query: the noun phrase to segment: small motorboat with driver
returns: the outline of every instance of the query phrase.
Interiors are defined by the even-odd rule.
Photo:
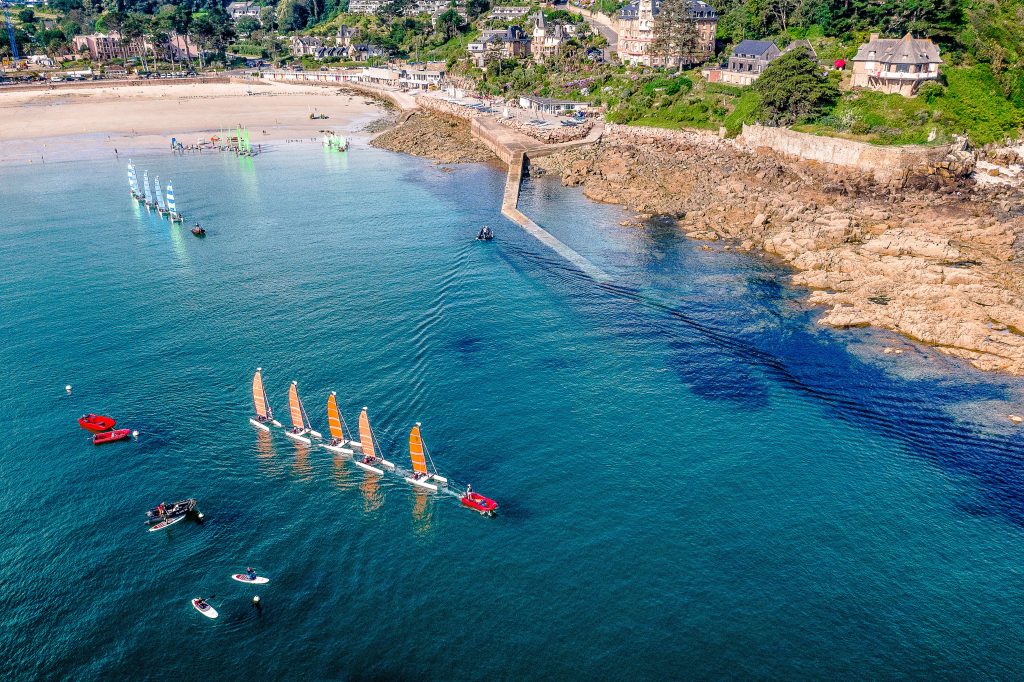
[[[493,500],[468,489],[466,493],[460,500],[463,505],[478,512],[483,515],[493,517],[499,505]]]
[[[191,513],[196,510],[197,501],[194,497],[169,504],[161,503],[154,508],[146,512],[147,520],[148,523],[156,523],[168,517],[183,515]]]
[[[202,226],[197,223],[191,230],[192,234],[198,237],[206,237],[206,230]]]
[[[476,237],[476,240],[483,241],[489,241],[494,239],[494,235],[492,230],[488,226],[484,225],[481,229]]]
[[[131,435],[131,429],[117,429],[119,430],[107,431],[96,433],[92,438],[93,445],[97,445],[129,439]]]
[[[107,416],[89,413],[79,418],[78,422],[81,428],[97,433],[111,429],[116,425],[116,421],[112,418]]]
[[[196,509],[197,502],[194,497],[169,504],[161,503],[154,508],[146,512],[147,523],[152,524],[149,530],[151,532],[161,530],[181,521],[190,516],[194,516],[200,522],[203,518],[203,514]]]

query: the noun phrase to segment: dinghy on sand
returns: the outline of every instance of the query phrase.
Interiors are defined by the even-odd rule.
[[[338,407],[336,397],[336,392],[332,391],[328,399],[327,406],[328,424],[331,437],[331,442],[321,444],[325,449],[338,454],[349,455],[353,454],[355,448],[361,447],[361,443],[353,441],[351,437],[351,432]]]
[[[413,468],[413,475],[404,479],[409,483],[435,492],[438,488],[438,484],[447,485],[448,479],[438,475],[420,433],[420,423],[416,423],[410,432],[409,443],[410,455]]]
[[[273,419],[272,409],[269,405],[264,388],[261,375],[261,368],[257,368],[256,372],[253,379],[253,399],[256,416],[249,419],[250,423],[257,427],[269,432],[272,425],[279,427],[283,425],[278,421]]]
[[[383,469],[394,470],[396,466],[377,454],[380,450],[379,445],[375,440],[367,415],[367,408],[363,406],[359,419],[359,430],[361,449],[364,457],[354,459],[355,464],[367,471],[383,475]]]

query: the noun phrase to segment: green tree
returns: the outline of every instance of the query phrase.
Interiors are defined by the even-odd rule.
[[[654,24],[653,39],[651,46],[652,52],[663,59],[666,66],[674,65],[681,70],[684,65],[695,61],[698,45],[696,26],[689,13],[690,0],[661,0],[660,11]]]
[[[255,17],[247,16],[243,16],[236,22],[235,27],[236,30],[240,35],[249,36],[255,31],[260,29],[260,23]]]
[[[442,42],[446,42],[459,35],[462,23],[462,19],[458,12],[453,9],[449,9],[438,17],[436,31]]]
[[[18,20],[23,24],[30,24],[34,23],[35,19],[35,12],[30,8],[24,8],[18,11],[17,16]]]
[[[304,0],[282,0],[278,6],[277,17],[277,23],[279,30],[286,32],[299,30],[305,27],[310,15],[309,10]]]
[[[830,110],[840,96],[839,89],[827,76],[807,48],[799,48],[786,53],[769,64],[752,87],[761,97],[761,115],[765,122],[776,125],[787,125],[816,118]]]

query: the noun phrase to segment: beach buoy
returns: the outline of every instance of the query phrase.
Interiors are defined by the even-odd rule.
[[[139,431],[137,430],[135,430],[132,432],[133,438],[137,439],[139,435]]]
[[[260,597],[257,595],[252,598],[252,600],[253,604],[258,606],[260,603]]]
[[[200,520],[200,521],[204,519],[204,514],[201,512],[200,511],[197,515],[198,520]]]
[[[69,395],[73,394],[72,393],[72,386],[69,384],[65,386],[66,393]]]
[[[1008,417],[1013,424],[1020,424],[1024,421],[1024,417],[1014,414],[1008,415]]]

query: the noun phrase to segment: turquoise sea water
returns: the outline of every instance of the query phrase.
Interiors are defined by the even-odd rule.
[[[204,241],[134,206],[127,193],[123,160],[0,168],[0,406],[8,424],[0,455],[0,672],[4,679],[597,679],[962,677],[1020,678],[1024,657],[1022,540],[1024,535],[1023,435],[1004,419],[1022,393],[1019,382],[977,374],[923,351],[883,357],[881,345],[901,342],[878,333],[821,331],[780,268],[744,255],[703,249],[666,226],[621,229],[622,212],[545,181],[529,181],[521,208],[616,278],[612,285],[595,285],[499,216],[503,172],[483,164],[446,169],[359,145],[343,158],[311,145],[283,147],[246,164],[227,156],[135,158],[138,168],[173,180],[180,206],[209,229]],[[272,405],[284,417],[288,382],[296,379],[313,423],[325,431],[324,401],[333,389],[350,424],[365,404],[387,455],[404,464],[408,429],[418,420],[440,470],[501,502],[500,516],[489,520],[460,507],[454,497],[419,494],[399,478],[370,479],[348,461],[251,428],[249,382],[261,365]],[[147,534],[143,512],[158,501],[196,496],[207,520]],[[141,432],[138,441],[94,448],[74,420],[88,410],[104,413]],[[249,564],[273,580],[258,589],[229,579]],[[222,617],[210,622],[188,605],[196,595],[211,596]],[[470,238],[483,222],[494,226],[498,240],[483,245]]]

